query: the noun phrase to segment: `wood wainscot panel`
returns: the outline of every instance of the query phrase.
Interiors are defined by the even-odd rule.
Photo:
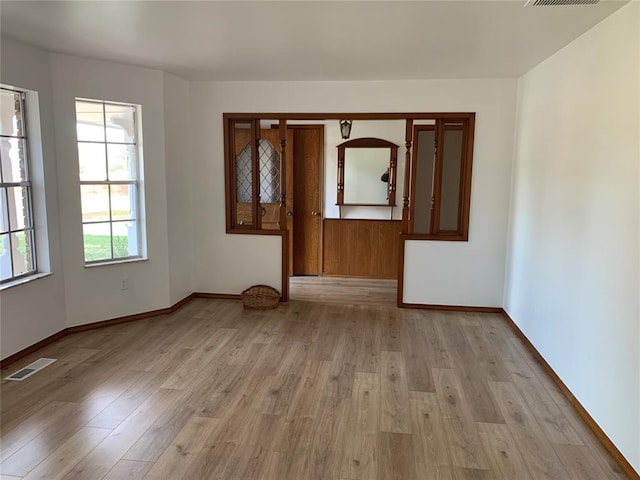
[[[323,274],[329,276],[333,275],[338,276],[378,278],[386,278],[393,279],[397,278],[398,269],[399,235],[401,231],[401,221],[397,220],[333,219],[324,219],[324,249]]]

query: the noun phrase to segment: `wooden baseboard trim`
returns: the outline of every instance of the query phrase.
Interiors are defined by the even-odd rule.
[[[67,334],[77,333],[95,329],[107,327],[120,324],[149,318],[161,315],[172,313],[171,307],[150,311],[106,320],[75,326],[69,327],[65,330]]]
[[[609,452],[625,474],[631,479],[640,480],[640,475],[627,460],[560,378],[504,309],[495,307],[457,306],[401,303],[401,308],[411,308],[449,311],[501,313],[508,324],[559,389],[603,446]],[[226,299],[237,300],[242,299],[240,294],[223,294],[196,292],[187,296],[170,307],[88,324],[66,328],[0,361],[0,368],[4,368],[69,334],[80,332],[172,313],[185,305],[194,298]]]
[[[212,293],[200,292],[196,292],[192,294],[194,298],[203,298],[216,299],[237,300],[242,300],[242,294],[228,294]]]
[[[9,356],[4,359],[0,360],[0,368],[4,368],[12,364],[46,346],[62,338],[67,334],[66,329],[64,329],[24,349]]]
[[[76,333],[99,328],[102,328],[115,325],[149,318],[162,315],[170,314],[174,312],[194,298],[194,294],[192,293],[169,307],[140,313],[92,323],[69,327],[65,330],[67,334]]]
[[[195,294],[191,293],[185,297],[181,300],[177,302],[169,308],[169,312],[167,313],[172,313],[188,303],[194,298],[195,298]]]
[[[502,313],[503,309],[499,307],[471,306],[440,305],[428,304],[400,303],[398,307],[402,308],[423,309],[432,310],[451,311],[466,312],[489,313]]]
[[[547,374],[557,386],[561,392],[603,446],[612,456],[624,473],[632,480],[640,480],[640,475],[627,460],[587,411],[576,398],[562,380],[530,341],[505,310],[501,309],[501,313],[509,325]]]
[[[192,293],[170,307],[116,318],[92,323],[69,327],[62,330],[4,359],[0,360],[0,368],[4,368],[48,345],[70,334],[101,328],[167,314],[174,312],[194,298],[194,294]]]
[[[338,278],[350,278],[361,279],[384,280],[397,280],[397,276],[378,276],[365,274],[361,275],[352,274],[334,273],[329,273],[323,271],[321,275],[325,277]]]

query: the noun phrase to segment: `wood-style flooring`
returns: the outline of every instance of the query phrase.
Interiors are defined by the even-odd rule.
[[[328,303],[380,305],[395,306],[397,301],[397,280],[381,279],[310,276],[290,276],[289,287],[290,298],[294,300]]]
[[[22,382],[2,381],[0,479],[182,479],[303,480],[558,479],[593,480],[624,478],[619,469],[523,346],[500,315],[406,310],[393,307],[292,301],[271,311],[244,311],[239,301],[195,299],[174,314],[70,335],[2,371],[2,378],[39,357],[58,358],[57,362]]]

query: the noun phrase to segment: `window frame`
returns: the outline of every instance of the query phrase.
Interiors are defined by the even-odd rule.
[[[403,240],[469,241],[470,207],[476,112],[405,112],[371,113],[356,112],[348,113],[303,113],[299,112],[285,113],[224,113],[223,115],[223,124],[226,214],[226,234],[281,235],[287,230],[264,230],[254,225],[244,226],[235,224],[236,217],[233,206],[235,195],[235,181],[233,123],[251,123],[258,131],[252,138],[259,140],[259,130],[260,121],[266,119],[279,120],[281,132],[287,129],[289,121],[338,121],[342,119],[359,120],[404,120],[406,124],[403,205],[397,205],[403,209],[403,232]],[[461,201],[459,205],[461,222],[457,231],[441,232],[435,234],[415,233],[413,227],[415,199],[414,157],[416,153],[416,138],[413,127],[423,121],[448,122],[466,122],[467,134],[463,142],[463,159],[465,163],[461,167]],[[254,200],[254,215],[258,214],[259,203]],[[252,149],[257,156],[257,146]]]
[[[470,205],[475,123],[475,115],[469,115],[458,118],[435,119],[435,125],[414,125],[412,134],[413,146],[411,153],[411,174],[409,227],[406,239],[415,240],[468,241],[469,237]],[[443,153],[444,135],[447,130],[463,130],[461,156],[459,198],[458,203],[458,228],[454,230],[439,230],[442,196]],[[418,232],[414,231],[415,212],[416,172],[418,157],[418,134],[419,130],[434,130],[435,154],[432,181],[432,202],[429,233]]]
[[[38,266],[36,227],[34,210],[33,187],[28,125],[26,100],[27,92],[21,89],[0,85],[0,90],[20,94],[20,111],[22,127],[22,136],[0,134],[0,138],[16,138],[24,143],[24,158],[25,180],[18,182],[5,182],[2,166],[2,162],[0,158],[0,187],[5,189],[4,199],[7,210],[7,231],[1,234],[8,235],[9,243],[9,252],[11,267],[11,276],[0,281],[0,288],[7,287],[14,283],[22,281],[28,278],[39,274]],[[27,218],[25,218],[25,228],[13,230],[11,224],[11,218],[9,196],[9,188],[17,188],[25,188],[27,193],[25,197],[27,205]],[[31,239],[25,247],[28,247],[27,255],[31,257],[32,269],[19,275],[14,274],[13,244],[12,235],[24,231],[25,235],[29,234]]]
[[[92,266],[107,265],[142,260],[146,260],[146,238],[144,230],[144,206],[142,184],[143,162],[141,132],[141,105],[129,103],[80,97],[75,97],[74,107],[78,102],[87,103],[93,103],[102,105],[102,124],[104,131],[104,141],[94,140],[81,140],[77,138],[78,117],[76,111],[76,143],[78,150],[78,168],[80,168],[80,155],[79,148],[80,144],[104,145],[105,153],[105,172],[106,180],[99,181],[93,180],[81,180],[79,170],[80,201],[82,210],[82,186],[106,186],[109,205],[109,220],[85,221],[81,212],[81,219],[83,254],[84,265],[88,267]],[[134,142],[114,142],[108,140],[107,132],[106,109],[107,105],[132,107],[133,111],[133,126]],[[85,252],[84,229],[85,225],[100,224],[109,223],[110,257],[87,261]],[[109,145],[126,145],[132,147],[135,152],[135,158],[132,163],[133,175],[131,180],[109,180],[109,158],[108,149]],[[123,224],[128,222],[134,222],[136,231],[137,254],[119,257],[114,257],[114,238],[113,225],[119,223]],[[111,186],[125,185],[134,188],[135,194],[131,196],[135,204],[133,209],[135,218],[113,220]]]
[[[264,228],[262,220],[264,209],[260,197],[261,190],[260,181],[260,141],[263,140],[260,135],[260,121],[267,119],[278,118],[278,115],[267,116],[245,115],[230,115],[224,114],[224,144],[225,188],[226,232],[236,234],[269,235],[282,235],[287,229],[282,227],[276,229]],[[234,133],[236,124],[250,125],[251,161],[252,189],[252,200],[251,204],[252,224],[244,225],[238,223],[236,205],[238,196],[237,183],[237,167],[235,149],[235,138]],[[282,202],[285,191],[285,172],[283,150],[282,135],[284,124],[278,126],[280,133],[280,145],[274,145],[269,142],[274,151],[278,152],[281,159],[280,174],[281,178],[279,198],[277,202],[279,210],[283,210],[284,206]]]

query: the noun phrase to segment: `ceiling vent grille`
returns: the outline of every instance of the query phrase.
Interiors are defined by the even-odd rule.
[[[591,5],[596,4],[601,0],[528,0],[526,6],[564,6],[587,5]]]

